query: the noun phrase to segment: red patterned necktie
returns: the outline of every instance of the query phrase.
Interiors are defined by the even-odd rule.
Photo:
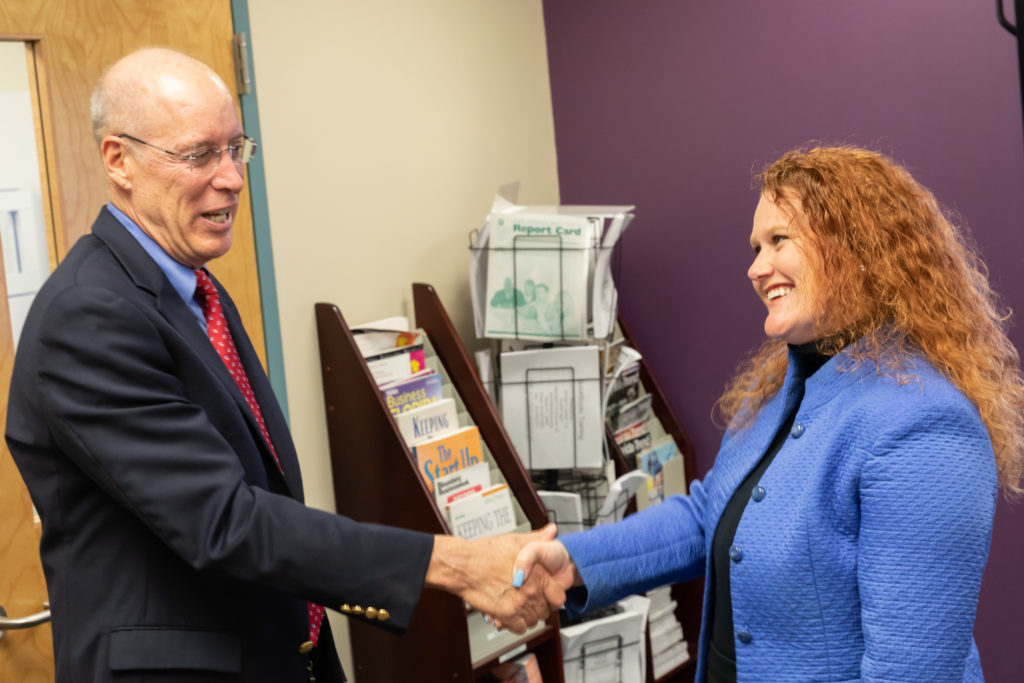
[[[197,279],[196,298],[206,319],[208,337],[240,390],[256,420],[261,433],[271,452],[279,470],[283,472],[260,409],[244,369],[241,363],[224,315],[217,290],[207,273],[202,268],[194,271]],[[326,609],[322,606],[309,601],[308,605],[309,627],[309,640],[316,645]]]

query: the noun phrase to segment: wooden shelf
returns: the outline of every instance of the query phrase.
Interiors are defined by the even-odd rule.
[[[647,683],[692,683],[694,679],[703,595],[703,578],[684,583],[674,584],[671,591],[672,597],[677,603],[676,616],[680,623],[690,651],[690,659],[657,679],[654,678],[649,640],[647,646]],[[631,347],[641,352],[640,367],[640,380],[646,392],[652,395],[651,403],[653,416],[659,420],[667,433],[672,436],[683,458],[687,490],[695,475],[696,467],[694,448],[688,435],[674,414],[625,321],[620,315],[618,321],[626,343]],[[636,468],[635,462],[630,462],[622,453],[609,431],[605,437],[616,468],[616,477]],[[629,514],[636,512],[635,498],[625,512]]]
[[[337,306],[319,302],[315,307],[331,461],[337,512],[358,520],[412,529],[433,534],[449,534],[447,523],[418,472],[412,452],[405,443]],[[400,637],[356,620],[349,620],[356,679],[361,683],[428,680],[475,681],[487,675],[498,663],[528,650],[536,654],[545,683],[562,683],[563,667],[557,615],[527,635],[505,634],[496,649],[474,658],[470,648],[470,630],[481,615],[467,610],[462,600],[447,593],[427,589],[423,593],[407,632]],[[471,419],[532,529],[547,524],[546,512],[503,427],[495,409],[432,286],[416,283],[413,288],[416,325],[423,330]]]

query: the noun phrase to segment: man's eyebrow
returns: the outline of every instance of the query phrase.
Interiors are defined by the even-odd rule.
[[[188,152],[194,152],[203,149],[220,149],[219,145],[208,139],[205,139],[184,147]],[[228,145],[240,143],[246,136],[244,132],[228,139]]]
[[[205,139],[181,146],[183,153],[191,153],[208,148],[215,147]]]

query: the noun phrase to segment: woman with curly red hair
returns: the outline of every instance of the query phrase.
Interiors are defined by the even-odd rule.
[[[747,275],[766,307],[766,342],[738,371],[716,406],[728,426],[713,469],[689,491],[621,522],[524,548],[516,564],[525,573],[536,562],[573,587],[567,607],[574,614],[662,584],[707,576],[697,672],[697,681],[983,681],[972,632],[999,484],[1010,495],[1019,494],[1024,453],[1024,377],[983,264],[928,191],[902,167],[881,154],[848,146],[787,152],[760,175],[762,190],[750,238],[755,257]]]

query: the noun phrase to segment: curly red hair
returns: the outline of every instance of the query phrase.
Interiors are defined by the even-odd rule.
[[[992,440],[1001,485],[1010,495],[1022,494],[1021,477],[1024,464],[1024,382],[1018,353],[1004,331],[1009,313],[1002,313],[982,260],[967,243],[961,229],[943,212],[931,192],[914,180],[906,169],[880,153],[852,147],[820,147],[787,152],[758,175],[764,195],[795,215],[802,211],[807,220],[810,263],[815,274],[817,332],[821,350],[830,356],[847,347],[856,360],[874,362],[880,374],[890,375],[902,382],[911,381],[902,366],[910,353],[922,353],[976,405]],[[749,359],[741,365],[716,405],[718,414],[735,429],[747,425],[763,404],[781,388],[789,358],[784,340],[769,340]]]

